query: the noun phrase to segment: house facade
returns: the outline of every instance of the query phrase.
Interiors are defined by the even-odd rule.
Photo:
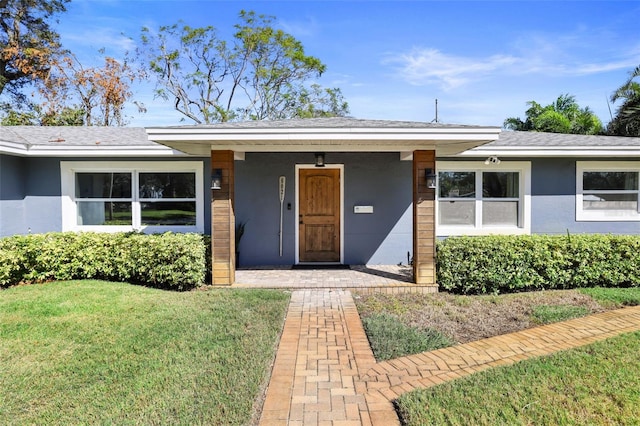
[[[93,231],[196,232],[212,235],[213,283],[233,283],[236,266],[319,264],[397,264],[413,261],[416,283],[436,286],[434,265],[435,239],[454,235],[604,233],[640,234],[640,138],[570,135],[502,131],[496,127],[447,125],[427,123],[332,118],[318,119],[141,128],[48,127],[0,127],[0,236],[57,231]]]

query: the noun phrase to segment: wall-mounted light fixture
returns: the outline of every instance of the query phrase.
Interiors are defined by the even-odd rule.
[[[496,156],[491,156],[487,158],[484,163],[486,165],[496,165],[501,163],[501,160]]]
[[[316,153],[315,156],[315,166],[318,167],[324,167],[325,165],[325,154],[323,153]]]
[[[212,171],[211,184],[211,189],[214,190],[220,190],[222,186],[222,169],[216,169]]]
[[[425,170],[425,178],[426,184],[429,189],[436,189],[437,185],[437,176],[432,168],[428,168],[426,169]]]

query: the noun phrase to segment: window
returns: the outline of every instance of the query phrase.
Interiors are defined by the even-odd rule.
[[[626,162],[611,163],[597,162],[577,162],[576,219],[586,221],[613,221],[640,220],[640,206],[639,202],[640,190],[639,183],[640,163]]]
[[[482,217],[482,223],[486,226],[520,226],[520,220],[519,207],[520,201],[519,172],[482,172],[482,206],[483,210]]]
[[[437,236],[464,235],[499,233],[528,233],[530,228],[529,198],[530,194],[529,186],[530,163],[518,162],[506,162],[499,165],[468,162],[438,162],[437,219]]]
[[[83,172],[75,174],[75,198],[77,205],[77,225],[127,225],[132,226],[132,181],[132,173],[91,173]]]
[[[138,181],[139,197],[141,204],[141,225],[146,226],[158,225],[163,226],[171,225],[188,226],[195,226],[196,214],[195,173],[140,173]]]
[[[203,232],[202,208],[203,204],[202,163],[194,162],[146,162],[142,163],[62,162],[63,230],[93,230],[104,231],[145,230],[151,232],[160,232],[170,230],[189,232]]]
[[[440,199],[439,206],[439,224],[444,225],[462,225],[475,226],[475,202],[476,192],[475,188],[476,182],[475,172],[452,172],[441,172],[438,174]]]

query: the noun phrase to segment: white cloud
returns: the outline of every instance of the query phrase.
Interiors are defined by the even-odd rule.
[[[134,51],[136,45],[135,41],[123,34],[113,29],[102,27],[104,28],[92,28],[90,32],[87,31],[79,33],[67,33],[63,35],[63,42],[65,46],[72,46],[71,50],[75,52],[85,52],[95,54],[99,50],[104,48],[107,55],[116,56],[121,56],[126,52]]]
[[[483,59],[479,59],[445,54],[437,49],[431,48],[419,49],[415,47],[412,51],[389,58],[384,62],[399,64],[397,70],[401,78],[414,85],[428,85],[435,84],[446,90],[456,88],[480,77],[496,72],[502,68],[514,65],[519,59],[506,55],[494,55]]]
[[[282,19],[278,19],[278,23],[283,31],[292,35],[297,38],[308,37],[316,35],[319,29],[319,25],[317,21],[313,18],[309,18],[303,21],[295,21]]]
[[[569,74],[587,75],[592,74],[598,74],[606,72],[621,70],[629,70],[635,68],[640,61],[639,57],[640,55],[636,55],[635,57],[631,57],[612,62],[580,64],[573,69]]]
[[[453,55],[434,48],[414,48],[407,52],[389,56],[384,60],[382,64],[392,64],[397,77],[412,85],[425,86],[432,85],[448,91],[489,78],[501,78],[528,75],[537,75],[551,77],[572,77],[594,75],[615,71],[632,69],[637,66],[640,53],[640,45],[630,46],[618,46],[614,48],[591,45],[592,49],[588,49],[584,44],[580,50],[575,47],[575,37],[566,37],[555,42],[538,35],[528,37],[528,44],[522,39],[516,41],[513,46],[521,53],[501,53],[483,57]],[[605,59],[593,61],[593,57]]]

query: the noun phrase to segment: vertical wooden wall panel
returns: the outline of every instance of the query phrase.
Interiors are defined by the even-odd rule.
[[[437,286],[436,280],[435,257],[435,190],[427,188],[425,170],[430,168],[435,172],[435,150],[422,150],[413,152],[413,259],[414,277],[417,284]]]
[[[222,169],[222,179],[221,190],[211,190],[212,196],[211,206],[212,218],[211,234],[212,246],[212,285],[232,285],[235,281],[235,224],[234,201],[234,151],[211,151],[211,163],[212,175],[216,169]]]

